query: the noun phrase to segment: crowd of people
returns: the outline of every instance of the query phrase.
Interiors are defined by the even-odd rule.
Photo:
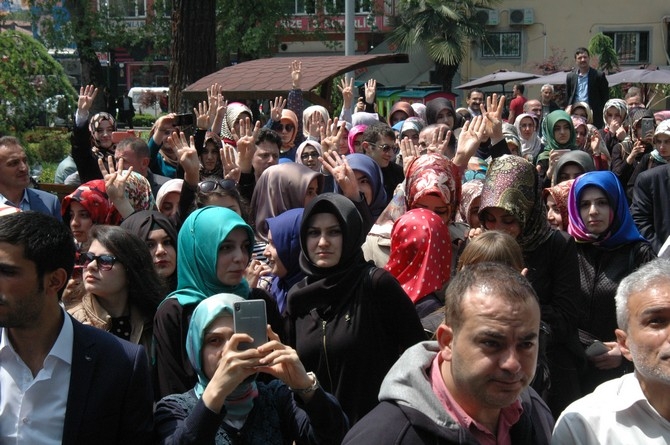
[[[69,155],[58,169],[62,181],[77,188],[63,199],[31,187],[26,155],[19,138],[0,136],[0,443],[318,444],[429,443],[535,444],[666,443],[670,440],[670,266],[670,232],[670,122],[644,108],[634,86],[621,98],[610,98],[605,76],[589,66],[589,52],[581,47],[575,51],[576,70],[567,75],[568,103],[559,108],[550,85],[543,86],[540,100],[525,99],[523,85],[516,85],[508,108],[505,97],[471,90],[462,109],[443,97],[424,104],[395,103],[386,117],[375,110],[376,81],[368,80],[357,103],[352,79],[340,81],[343,108],[336,118],[323,106],[303,106],[301,61],[290,63],[291,91],[273,100],[266,116],[240,102],[228,103],[215,83],[194,110],[194,126],[182,127],[173,112],[157,118],[147,141],[131,135],[115,140],[116,121],[109,113],[91,111],[99,90],[92,86],[81,87]],[[260,340],[238,326],[238,308],[248,301],[264,308]]]

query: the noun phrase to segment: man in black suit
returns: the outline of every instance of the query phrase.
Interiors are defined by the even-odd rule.
[[[0,444],[18,440],[22,443],[57,444],[142,444],[151,441],[152,423],[152,389],[146,356],[142,347],[129,343],[101,330],[83,325],[70,317],[58,303],[74,266],[75,256],[74,240],[65,226],[52,217],[34,212],[22,212],[0,217]]]
[[[662,165],[645,171],[639,174],[635,182],[631,207],[631,214],[636,225],[641,234],[650,242],[655,253],[658,254],[665,241],[670,235],[670,195],[670,165]]]
[[[593,124],[600,129],[603,127],[603,109],[604,105],[609,99],[609,87],[607,79],[603,72],[590,67],[590,53],[586,48],[580,47],[575,52],[575,59],[577,66],[575,70],[568,73],[566,77],[567,91],[568,99],[567,103],[571,105],[580,102],[587,102],[593,111]]]

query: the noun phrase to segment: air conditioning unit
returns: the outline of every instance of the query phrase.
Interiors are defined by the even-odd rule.
[[[509,19],[510,25],[530,25],[534,24],[534,10],[531,8],[525,8],[523,9],[511,9],[509,13]]]
[[[495,26],[499,25],[499,11],[494,9],[479,9],[476,13],[476,20],[480,23],[487,26]]]

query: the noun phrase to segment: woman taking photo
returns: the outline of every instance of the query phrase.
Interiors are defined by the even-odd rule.
[[[632,363],[623,359],[613,334],[617,324],[614,298],[620,281],[640,266],[656,257],[650,245],[640,234],[631,217],[623,188],[614,173],[607,171],[586,173],[575,180],[568,197],[569,226],[568,231],[576,240],[580,274],[580,294],[586,311],[580,319],[578,327],[587,334],[580,338],[598,339],[606,344],[610,351],[595,355],[587,354],[589,362],[584,374],[580,379],[583,394],[589,394],[599,384],[633,370]]]
[[[157,308],[164,296],[162,284],[152,265],[152,260],[147,247],[143,241],[120,227],[99,225],[91,230],[91,244],[87,252],[79,256],[79,264],[83,266],[83,280],[86,293],[81,302],[69,310],[70,314],[81,322],[107,331],[121,338],[144,346],[148,355],[151,351],[152,333],[152,321]]]
[[[337,396],[352,425],[376,405],[378,392],[384,376],[402,352],[408,347],[426,338],[412,303],[394,277],[387,271],[375,268],[364,260],[361,247],[365,234],[362,229],[363,221],[354,204],[344,196],[328,193],[317,197],[305,208],[300,229],[300,242],[302,250],[299,262],[306,278],[290,289],[288,297],[288,311],[290,322],[290,344],[294,346],[306,368],[314,371],[324,389]]]
[[[295,350],[281,343],[277,334],[268,328],[269,341],[255,349],[240,350],[238,345],[251,339],[247,334],[234,332],[233,312],[235,304],[245,300],[232,294],[217,294],[201,302],[193,313],[186,339],[186,349],[190,363],[197,375],[197,383],[188,392],[167,396],[158,402],[155,415],[158,444],[213,444],[220,445],[239,444],[339,444],[347,430],[347,420],[338,403],[332,395],[325,393],[311,373],[307,373]],[[256,382],[256,372],[266,373],[276,378],[268,383]]]
[[[232,293],[246,299],[265,299],[268,306],[268,321],[276,328],[279,317],[276,306],[264,290],[250,288],[245,277],[245,272],[250,259],[253,242],[253,231],[238,214],[229,209],[220,207],[206,207],[195,211],[185,220],[178,236],[177,263],[178,287],[159,307],[154,322],[154,346],[156,367],[157,397],[186,392],[196,384],[197,378],[186,354],[185,341],[191,315],[198,303],[216,293]]]

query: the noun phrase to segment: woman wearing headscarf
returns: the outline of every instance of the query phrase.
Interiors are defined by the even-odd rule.
[[[426,125],[439,124],[445,124],[452,131],[462,126],[463,122],[462,116],[456,112],[451,101],[445,98],[437,98],[430,101],[426,104]]]
[[[196,384],[196,375],[186,355],[185,340],[191,315],[198,303],[212,295],[220,293],[233,293],[245,299],[264,299],[268,305],[268,320],[275,328],[279,316],[275,305],[265,291],[256,288],[250,289],[244,275],[250,259],[254,237],[252,230],[236,212],[222,207],[206,207],[192,212],[184,223],[178,235],[177,263],[178,287],[159,307],[154,322],[154,340],[157,398],[170,394],[186,392]]]
[[[465,223],[471,228],[475,229],[480,227],[479,215],[479,211],[481,200],[481,195],[483,187],[483,180],[478,179],[474,179],[463,184],[461,191],[461,198],[457,213],[455,217],[455,222]]]
[[[585,120],[580,116],[573,115],[571,118],[575,131],[576,138],[575,142],[578,149],[588,154],[592,159],[595,170],[609,170],[609,154],[605,145],[601,138],[601,134],[594,126],[587,124]]]
[[[518,132],[521,144],[520,151],[520,155],[531,162],[539,155],[542,150],[542,143],[539,134],[538,123],[534,115],[523,113],[516,117],[514,124]]]
[[[593,112],[590,106],[587,102],[577,102],[570,107],[569,115],[573,116],[574,115],[579,116],[585,119],[588,124],[593,124]]]
[[[627,195],[632,202],[633,190],[636,180],[640,173],[659,166],[667,165],[670,160],[670,120],[664,120],[656,128],[652,140],[653,150],[643,155],[632,174],[627,185]]]
[[[202,180],[207,177],[215,176],[220,178],[224,178],[224,173],[220,154],[220,150],[223,146],[221,138],[213,132],[207,130],[202,149],[198,150],[198,154],[200,162],[199,178]]]
[[[321,388],[312,373],[308,373],[293,349],[281,343],[277,334],[268,329],[269,341],[255,349],[241,350],[238,346],[251,338],[246,333],[234,333],[234,305],[245,300],[234,294],[217,294],[201,302],[193,313],[186,338],[186,349],[189,362],[198,377],[195,386],[184,393],[166,396],[156,406],[156,426],[157,444],[206,444],[227,445],[304,443],[309,444],[340,444],[348,428],[347,420],[336,399]],[[258,371],[276,377],[267,383],[257,382],[255,376]]]
[[[406,348],[425,339],[422,327],[411,302],[394,277],[387,271],[375,268],[365,260],[360,247],[365,235],[362,229],[363,221],[354,204],[346,197],[331,193],[318,196],[305,208],[300,229],[300,242],[302,250],[299,262],[306,278],[290,289],[288,297],[288,311],[291,328],[290,343],[294,346],[306,368],[314,371],[323,389],[337,396],[352,425],[376,405],[379,388],[387,371]]]
[[[179,212],[179,206],[180,198],[182,193],[184,181],[183,179],[170,179],[163,184],[156,195],[156,206],[159,211],[168,217],[171,217]]]
[[[363,135],[368,125],[359,124],[361,125],[354,125],[349,132],[347,137],[349,150],[349,154],[356,153],[364,153],[361,145],[363,141]]]
[[[419,135],[421,131],[424,127],[425,123],[418,118],[414,117],[405,120],[402,125],[399,136],[399,140],[403,140],[406,136],[412,143],[415,147],[419,147]]]
[[[582,308],[578,295],[578,279],[577,256],[574,241],[564,232],[551,230],[546,217],[546,210],[542,200],[535,166],[524,159],[513,155],[505,155],[493,160],[488,170],[484,184],[480,209],[480,220],[484,229],[504,231],[514,237],[522,248],[525,264],[528,269],[527,277],[537,294],[541,306],[542,320],[552,328],[547,351],[551,381],[547,403],[556,417],[566,406],[580,396],[578,370],[584,360],[584,354],[577,336],[577,321]]]
[[[267,241],[267,218],[277,216],[287,210],[295,208],[303,208],[317,195],[323,190],[323,175],[313,171],[306,166],[295,163],[288,163],[267,168],[261,175],[255,187],[251,202],[251,220],[254,224],[257,237],[263,241]]]
[[[551,181],[552,186],[564,181],[576,178],[584,173],[594,171],[595,167],[592,156],[580,150],[572,150],[562,155],[555,164]]]
[[[545,117],[542,123],[543,130],[542,132],[545,143],[543,149],[538,156],[536,162],[540,169],[540,178],[545,186],[550,186],[556,164],[562,155],[568,151],[577,149],[576,142],[576,135],[572,120],[568,114],[562,110],[556,110]]]
[[[437,153],[430,153],[415,158],[407,168],[405,181],[397,188],[391,201],[383,211],[370,231],[363,247],[366,259],[373,261],[379,267],[383,267],[387,264],[390,252],[391,233],[394,222],[408,210],[416,208],[428,208],[437,214],[450,229],[453,244],[463,237],[458,235],[461,231],[452,223],[460,202],[461,192],[460,170],[447,158]],[[459,246],[453,246],[454,255],[452,266],[456,264],[456,254]]]
[[[137,236],[146,243],[151,255],[154,268],[165,284],[165,288],[167,292],[173,292],[177,287],[177,231],[171,220],[166,216],[159,212],[151,210],[145,210],[133,213],[121,223],[121,227],[133,234]]]
[[[567,231],[568,225],[568,196],[574,180],[568,180],[559,183],[554,186],[543,190],[543,197],[547,210],[547,219],[552,229]]]
[[[253,120],[253,112],[245,105],[238,102],[234,102],[227,105],[225,116],[222,122],[221,131],[221,136],[227,144],[230,144],[236,147],[236,141],[234,137],[233,132],[239,136],[240,136],[239,125],[240,120],[248,119]]]
[[[576,179],[570,191],[568,202],[569,222],[568,231],[576,240],[580,274],[580,298],[584,303],[585,311],[579,321],[578,327],[588,333],[587,337],[603,341],[610,348],[609,352],[589,357],[589,363],[580,379],[583,394],[588,394],[599,384],[633,370],[632,363],[623,359],[613,331],[618,327],[614,299],[619,282],[643,264],[656,257],[650,245],[637,230],[630,213],[623,188],[613,172],[589,172]]]
[[[287,295],[291,287],[306,276],[301,269],[299,263],[301,249],[299,235],[301,222],[304,208],[297,208],[286,211],[275,217],[267,218],[268,232],[268,243],[264,252],[272,271],[273,278],[269,289],[270,295],[276,300],[280,313],[285,314]]]
[[[451,242],[448,228],[439,216],[427,209],[417,208],[409,211],[400,217],[394,224],[391,236],[391,252],[388,263],[385,267],[399,282],[403,289],[415,306],[418,316],[422,319],[444,305],[438,294],[449,281],[451,274]]]
[[[298,164],[304,165],[316,172],[321,173],[321,167],[322,165],[320,159],[323,150],[321,145],[318,141],[308,139],[301,143],[296,152],[296,157],[295,162]]]
[[[330,118],[330,116],[326,108],[322,106],[318,105],[313,105],[304,109],[302,119],[303,126],[302,127],[304,139],[310,137],[310,134],[308,130],[312,119],[317,113],[319,117],[319,124],[325,126]],[[318,137],[318,134],[312,136]]]
[[[388,124],[392,127],[399,122],[405,120],[410,117],[415,117],[415,113],[410,103],[403,101],[397,101],[392,107],[389,113],[388,118]]]
[[[647,118],[653,119],[653,111],[643,108],[638,108],[631,111],[628,116],[629,122],[628,135],[624,140],[614,146],[611,153],[611,171],[617,175],[622,184],[627,185],[635,169],[644,155],[651,152],[654,148],[652,144],[652,139],[642,134],[641,125],[642,119]]]
[[[109,201],[105,186],[104,180],[92,180],[80,186],[73,192],[63,198],[61,209],[63,220],[70,228],[78,246],[78,252],[85,252],[89,242],[88,232],[94,225],[101,224],[119,224],[121,217]]]
[[[112,134],[116,129],[115,119],[109,113],[103,112],[98,113],[89,118],[89,113],[94,99],[97,94],[97,89],[91,85],[80,88],[78,104],[71,139],[71,154],[77,167],[80,184],[97,179],[102,179],[102,175],[98,166],[98,157],[102,158],[106,164],[109,155],[114,156],[115,146],[112,140]]]
[[[604,106],[603,111],[603,120],[605,127],[600,132],[604,143],[607,149],[608,153],[612,153],[614,146],[624,140],[627,135],[626,125],[628,114],[628,107],[626,103],[623,99],[614,98],[607,101]]]

